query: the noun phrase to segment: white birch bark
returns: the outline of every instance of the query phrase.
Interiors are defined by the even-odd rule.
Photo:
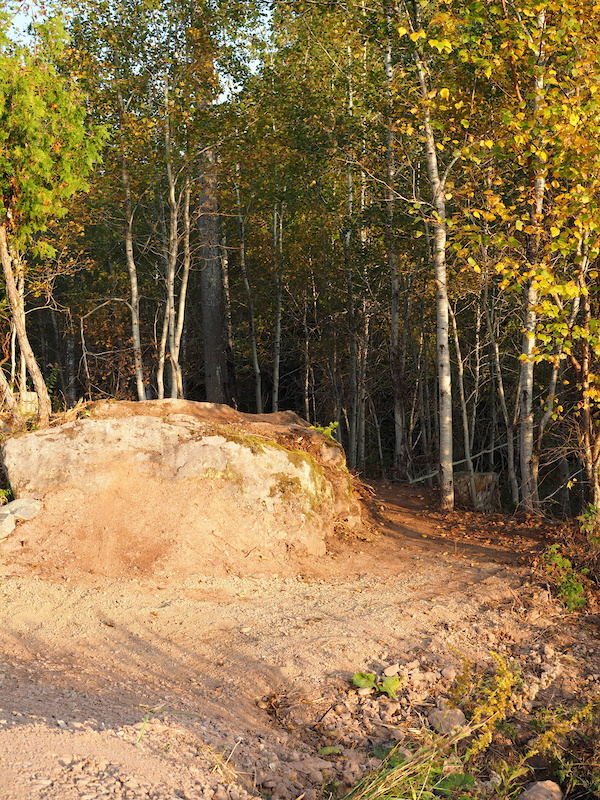
[[[440,505],[442,510],[452,510],[454,506],[451,377],[449,346],[448,294],[447,285],[446,254],[447,229],[446,224],[445,183],[448,170],[444,176],[440,178],[435,138],[429,107],[429,87],[425,62],[417,49],[415,59],[416,67],[423,105],[423,115],[422,119],[424,138],[426,167],[435,215],[432,224],[433,264],[435,281],[436,305],[436,339],[438,390],[439,460]]]
[[[121,144],[121,176],[124,193],[125,207],[125,227],[124,236],[126,259],[130,282],[130,309],[132,325],[132,333],[135,377],[138,400],[145,400],[145,392],[140,327],[140,305],[136,263],[135,262],[133,246],[133,224],[134,214],[132,205],[130,181],[123,144]],[[123,125],[124,105],[120,88],[117,92],[118,108],[121,126]]]

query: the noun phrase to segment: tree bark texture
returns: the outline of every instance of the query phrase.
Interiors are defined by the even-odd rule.
[[[37,420],[40,427],[48,427],[51,411],[51,400],[42,374],[32,349],[27,335],[24,316],[21,312],[18,289],[16,284],[8,242],[7,224],[3,221],[0,225],[0,255],[6,286],[7,295],[21,353],[26,363],[38,400]]]
[[[429,88],[425,63],[417,50],[416,65],[423,105],[423,123],[426,166],[435,214],[432,224],[433,234],[433,261],[436,301],[436,342],[438,383],[439,465],[440,503],[442,510],[452,510],[454,503],[453,476],[452,407],[451,380],[451,369],[449,347],[449,325],[446,256],[446,235],[445,176],[440,179],[434,130],[432,126],[428,102]]]
[[[201,160],[199,182],[200,188],[198,226],[200,243],[199,252],[202,302],[202,327],[204,354],[205,389],[207,401],[217,403],[232,403],[228,385],[227,338],[223,282],[219,236],[219,227],[217,193],[216,156],[214,150],[208,149]]]

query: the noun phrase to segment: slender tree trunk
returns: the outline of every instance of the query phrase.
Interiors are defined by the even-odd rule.
[[[220,252],[217,197],[216,156],[213,150],[208,149],[201,164],[198,226],[200,241],[199,254],[201,277],[202,307],[202,322],[206,397],[208,402],[221,403],[231,403],[232,399],[228,385],[227,341],[222,269]]]
[[[189,180],[186,180],[184,192],[183,209],[183,263],[177,311],[173,350],[173,359],[177,366],[177,392],[182,399],[185,395],[180,357],[185,321],[187,293],[191,263],[190,235],[191,231],[190,206],[191,192]]]
[[[362,471],[365,467],[366,437],[366,408],[368,395],[367,388],[367,377],[370,348],[370,326],[371,316],[363,300],[362,317],[363,325],[359,344],[357,386],[357,405],[358,409],[357,420],[357,427],[356,464]]]
[[[452,323],[453,329],[455,349],[457,358],[458,376],[458,383],[463,429],[464,450],[469,480],[469,485],[471,500],[473,504],[473,508],[477,508],[476,490],[473,465],[471,454],[469,423],[468,413],[464,385],[464,364],[461,351],[457,325],[455,314],[449,305],[449,311]]]
[[[393,401],[394,407],[394,475],[401,478],[406,476],[406,431],[405,410],[403,406],[403,379],[400,350],[400,283],[398,271],[398,261],[396,252],[394,223],[395,211],[395,197],[394,188],[396,169],[394,149],[395,141],[393,122],[393,72],[391,39],[392,11],[386,2],[385,11],[386,39],[384,54],[384,65],[386,80],[386,100],[388,107],[386,117],[386,244],[388,268],[391,285],[390,344]]]
[[[248,276],[246,261],[246,232],[245,219],[242,209],[240,195],[239,183],[236,183],[235,189],[236,193],[239,240],[239,252],[240,268],[248,305],[249,329],[252,365],[255,383],[255,402],[257,414],[263,414],[262,385],[262,379],[258,355],[254,304]],[[236,164],[236,175],[239,182],[240,167]]]
[[[472,396],[472,411],[470,421],[469,437],[471,452],[474,452],[475,444],[475,436],[477,417],[477,411],[479,399],[481,371],[481,293],[477,301],[476,312],[475,337],[475,355],[474,378],[474,384]]]
[[[304,301],[302,323],[303,321],[303,329],[304,339],[303,344],[304,366],[303,395],[304,417],[307,421],[311,422],[310,403],[310,340],[308,322],[308,302],[306,297]]]
[[[433,262],[436,292],[436,341],[438,384],[439,463],[440,506],[442,510],[452,510],[454,505],[451,370],[449,348],[447,275],[446,264],[446,244],[447,236],[445,194],[445,182],[448,171],[440,178],[439,171],[435,136],[429,109],[429,86],[425,61],[417,49],[415,61],[423,105],[423,123],[426,166],[435,214],[432,224],[433,234]]]
[[[283,204],[278,208],[276,204],[273,211],[273,253],[275,269],[275,325],[273,351],[273,379],[272,412],[279,412],[280,371],[281,355],[281,348],[283,293],[282,267],[283,263]]]
[[[133,247],[133,224],[134,214],[132,205],[130,181],[124,149],[122,145],[121,160],[121,176],[124,193],[125,207],[125,228],[124,235],[126,258],[130,282],[130,305],[132,325],[132,333],[135,377],[138,400],[145,400],[145,394],[140,326],[140,304],[137,273]],[[124,106],[121,92],[118,88],[117,95],[119,114],[122,126],[123,122]]]
[[[534,382],[534,360],[536,336],[538,292],[535,278],[530,277],[525,283],[523,291],[523,337],[519,389],[519,429],[522,509],[531,513],[536,511],[539,506],[538,490],[534,466],[534,419],[533,404]],[[539,263],[539,227],[542,221],[545,189],[545,164],[533,154],[530,159],[530,164],[533,175],[533,194],[530,213],[531,225],[536,231],[527,235],[527,270],[533,270]],[[533,89],[532,110],[534,117],[538,116],[544,85],[544,80],[542,70],[545,58],[541,41],[538,48],[538,71]],[[538,14],[538,30],[542,38],[545,22],[545,10]]]
[[[20,258],[15,258],[9,247],[9,253],[15,267],[15,279],[17,288],[18,300],[19,314],[23,327],[26,327],[25,307],[25,285],[23,264]],[[24,402],[27,389],[27,367],[24,355],[21,351],[19,354],[19,373],[18,380],[19,392],[22,402]]]
[[[516,507],[519,502],[519,488],[516,473],[514,459],[514,426],[513,421],[508,411],[501,367],[500,353],[496,338],[494,334],[493,324],[487,303],[484,303],[484,310],[490,343],[492,350],[496,384],[498,397],[505,425],[507,437],[507,466],[509,482],[511,489],[512,501]]]
[[[176,332],[175,288],[179,243],[179,205],[176,195],[176,189],[172,163],[169,103],[168,83],[166,80],[165,85],[165,160],[168,194],[169,224],[167,255],[166,290],[166,309],[171,378],[171,398],[177,399],[179,392],[180,379],[175,340]]]
[[[38,400],[37,420],[40,427],[48,427],[51,411],[51,402],[44,379],[29,342],[26,330],[24,318],[21,312],[18,289],[16,284],[8,242],[6,223],[0,221],[0,254],[6,287],[6,291],[17,336],[21,353],[25,360]]]
[[[22,427],[24,423],[23,418],[13,392],[0,364],[0,393],[2,397],[2,401],[6,404],[10,417],[13,426],[18,427]]]

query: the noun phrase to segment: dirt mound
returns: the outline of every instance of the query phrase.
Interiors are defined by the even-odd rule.
[[[48,429],[9,439],[3,446],[4,465],[15,495],[43,500],[43,510],[35,520],[22,523],[0,547],[5,554],[19,553],[49,572],[92,573],[113,577],[152,574],[167,579],[199,574],[241,573],[248,575],[277,571],[283,574],[295,574],[305,560],[326,554],[325,540],[336,525],[361,526],[360,509],[341,447],[292,413],[252,416],[219,405],[170,400],[139,403],[102,402],[89,405],[82,418]]]

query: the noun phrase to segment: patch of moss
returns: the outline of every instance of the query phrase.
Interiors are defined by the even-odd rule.
[[[228,462],[224,470],[220,470],[213,468],[207,468],[200,477],[210,480],[224,480],[232,483],[242,490],[243,486],[243,475]]]
[[[265,447],[273,447],[277,449],[281,447],[277,443],[269,441],[259,436],[243,433],[225,425],[213,424],[211,427],[211,433],[222,436],[225,439],[250,449],[253,454],[261,453],[265,451]],[[204,433],[200,437],[208,435]]]
[[[303,487],[299,477],[293,477],[285,473],[278,473],[274,476],[276,480],[269,493],[269,497],[273,497],[279,495],[287,499],[303,493]]]

